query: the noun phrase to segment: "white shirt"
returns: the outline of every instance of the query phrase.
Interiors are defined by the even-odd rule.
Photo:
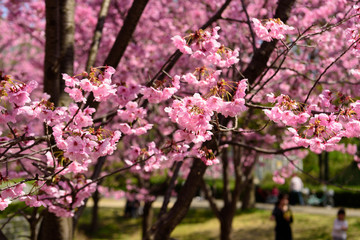
[[[301,178],[297,177],[299,176],[295,176],[291,179],[290,184],[290,190],[293,191],[300,192],[302,191],[303,185]]]
[[[333,227],[332,236],[338,238],[343,239],[345,240],[347,236],[346,231],[347,230],[342,230],[342,227],[348,227],[348,224],[346,220],[341,221],[337,219],[335,219]]]

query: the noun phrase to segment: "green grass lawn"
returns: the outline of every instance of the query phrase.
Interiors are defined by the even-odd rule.
[[[79,223],[79,228],[75,240],[100,239],[136,240],[141,238],[140,226],[141,218],[133,219],[123,218],[123,209],[106,208],[102,208],[100,212],[99,221],[99,227],[91,237],[87,234],[90,221],[90,209],[86,210]],[[175,230],[171,236],[179,240],[192,240],[196,239],[207,240],[212,240],[219,239],[219,223],[210,210],[204,209],[191,209],[184,220]],[[265,210],[256,210],[243,213],[238,213],[234,219],[232,240],[274,240],[274,222],[269,220],[270,212]],[[294,240],[331,240],[331,235],[332,223],[335,216],[316,215],[300,213],[294,213],[294,223],[292,224]],[[356,218],[347,218],[349,223],[348,240],[354,239],[359,239],[360,233],[360,219]]]

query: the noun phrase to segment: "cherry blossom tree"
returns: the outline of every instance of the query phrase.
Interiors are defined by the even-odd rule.
[[[169,239],[172,231],[184,217],[196,192],[201,185],[212,208],[219,220],[222,240],[230,239],[232,221],[241,192],[245,192],[251,178],[251,172],[260,154],[282,154],[289,159],[289,165],[274,173],[274,181],[281,183],[297,167],[297,159],[303,158],[308,150],[317,153],[339,150],[355,155],[352,145],[346,146],[340,141],[344,138],[358,138],[360,131],[359,71],[358,67],[359,9],[356,1],[259,0],[255,1],[236,0],[216,1],[212,0],[191,2],[170,0],[154,1],[141,0],[127,1],[108,0],[24,1],[3,0],[0,4],[1,27],[0,46],[2,50],[1,68],[0,145],[1,182],[0,211],[13,202],[22,200],[34,213],[26,217],[31,227],[31,239],[48,239],[49,233],[61,239],[72,239],[71,225],[75,225],[88,199],[99,187],[100,182],[110,176],[130,171],[139,181],[139,187],[127,186],[135,194],[151,206],[156,190],[150,188],[149,180],[152,175],[164,173],[167,177],[164,186],[165,198],[156,222],[144,221],[142,239]],[[224,208],[218,209],[203,179],[206,170],[221,163],[224,186]],[[168,209],[169,200],[179,175],[185,179],[174,206]],[[235,189],[231,194],[228,186],[231,175],[235,176]],[[35,231],[42,218],[39,234]]]

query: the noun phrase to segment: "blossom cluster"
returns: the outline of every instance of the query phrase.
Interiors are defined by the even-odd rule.
[[[355,21],[353,24],[353,26],[347,28],[345,31],[346,36],[347,40],[350,44],[354,44],[353,49],[353,50],[355,54],[359,54],[360,50],[360,46],[359,42],[360,38],[359,39],[360,34],[359,29],[359,23],[358,23],[360,11],[360,6],[356,5],[353,6],[354,11],[357,16]]]
[[[282,123],[286,125],[295,127],[308,121],[310,116],[302,107],[301,103],[297,102],[286,95],[281,95],[277,97],[274,97],[274,94],[268,94],[268,100],[271,102],[277,102],[277,104],[269,110],[267,109],[263,111],[269,118],[271,120],[277,123]]]
[[[150,103],[157,103],[170,99],[180,88],[180,78],[176,75],[172,80],[171,85],[173,86],[167,87],[165,85],[165,81],[156,81],[156,86],[152,87],[143,87],[140,92],[143,94],[143,98],[147,99]]]
[[[254,26],[254,30],[256,34],[261,40],[265,41],[270,42],[274,39],[278,39],[282,40],[285,39],[285,34],[295,29],[294,27],[289,26],[285,24],[279,19],[269,19],[264,22],[266,23],[263,23],[259,20],[256,18],[252,18],[253,26]]]
[[[76,102],[81,102],[86,103],[86,99],[83,93],[83,91],[88,93],[92,92],[94,97],[95,101],[105,101],[111,96],[115,96],[116,90],[116,85],[111,84],[111,76],[115,73],[115,69],[109,66],[106,66],[104,71],[101,71],[101,68],[92,68],[89,74],[85,73],[80,75],[86,77],[80,80],[75,76],[72,77],[66,74],[63,74],[63,78],[65,81],[66,88],[63,90],[68,93],[71,98]]]
[[[193,142],[194,143],[201,143],[211,139],[212,133],[210,130],[214,127],[210,122],[215,112],[220,113],[226,117],[230,116],[233,117],[239,114],[247,109],[245,105],[245,91],[247,87],[247,80],[243,80],[238,83],[237,89],[233,97],[232,101],[224,101],[223,99],[216,96],[212,96],[207,99],[200,96],[200,94],[196,93],[192,96],[186,97],[180,100],[175,100],[170,107],[165,108],[165,112],[169,114],[170,119],[182,128],[175,133],[176,142],[184,140],[187,143]]]
[[[151,202],[155,200],[156,198],[155,196],[151,195],[148,189],[144,188],[140,188],[134,184],[129,180],[128,182],[127,180],[126,190],[127,190],[125,194],[127,200],[130,201],[140,201]]]
[[[229,67],[239,61],[238,57],[239,53],[239,49],[232,50],[219,43],[217,40],[219,37],[218,31],[220,30],[220,27],[214,27],[211,32],[209,31],[205,31],[201,29],[185,37],[182,37],[178,35],[172,37],[173,44],[184,54],[188,54],[197,59],[207,59],[211,63],[220,67]]]
[[[24,201],[28,206],[35,207],[44,206],[59,216],[73,216],[73,210],[83,204],[83,200],[89,197],[96,188],[96,184],[91,184],[90,180],[83,179],[78,177],[88,171],[88,166],[95,163],[98,158],[102,156],[111,155],[116,148],[121,135],[120,131],[112,131],[99,126],[95,126],[93,119],[95,109],[90,107],[80,108],[77,104],[73,103],[66,107],[56,107],[49,100],[49,96],[44,94],[40,100],[32,100],[30,94],[37,86],[36,82],[23,83],[15,80],[7,75],[1,77],[0,87],[1,97],[0,118],[3,124],[8,123],[8,127],[12,134],[0,131],[0,134],[8,134],[0,139],[6,142],[1,145],[1,154],[2,160],[12,155],[4,155],[13,144],[12,141],[18,141],[19,152],[33,156],[37,156],[21,148],[36,145],[35,140],[27,141],[19,141],[20,137],[35,137],[37,133],[31,128],[32,124],[41,125],[45,122],[46,127],[51,127],[52,134],[48,136],[48,141],[55,141],[56,149],[52,147],[48,150],[39,151],[40,158],[35,158],[36,164],[26,162],[22,163],[24,171],[14,175],[12,170],[2,169],[0,173],[0,182],[4,182],[6,187],[0,194],[0,209],[3,210],[14,200]],[[90,73],[90,77],[79,80],[75,77],[64,75],[68,92],[75,102],[83,101],[84,95],[76,93],[76,90],[93,92],[95,100],[106,99],[115,92],[107,88],[112,87],[110,78],[113,73],[113,69],[108,67],[104,71],[95,76],[95,69]],[[30,191],[25,189],[30,188],[24,183],[10,183],[9,179],[15,177],[24,177],[30,174],[29,170],[34,172],[39,180],[34,183]],[[28,120],[24,123],[20,122],[24,119]],[[9,123],[16,123],[13,127]],[[45,158],[40,156],[45,154]],[[73,198],[75,192],[76,198]]]
[[[127,156],[128,156],[125,160],[126,165],[131,165],[135,164],[134,169],[139,171],[143,169],[146,172],[150,172],[155,170],[160,169],[162,162],[167,161],[168,157],[164,154],[162,150],[157,148],[155,142],[151,142],[147,144],[147,148],[141,149],[140,147],[136,146],[132,146],[130,150],[127,151]],[[143,161],[143,163],[141,164],[137,164],[135,163],[139,162]]]
[[[145,119],[146,111],[143,107],[138,107],[138,103],[136,102],[129,101],[125,106],[124,108],[117,110],[117,114],[123,122],[116,124],[116,126],[123,134],[130,135],[140,135],[144,134],[153,127],[153,124],[148,123]],[[134,125],[139,125],[137,126]]]
[[[287,96],[281,95],[275,98],[272,93],[269,97],[273,102],[277,101],[276,105],[270,110],[264,110],[265,114],[273,121],[286,125],[291,127],[287,129],[291,132],[293,142],[298,146],[309,147],[311,151],[318,153],[325,151],[331,151],[336,150],[338,144],[343,137],[348,138],[360,136],[360,100],[354,101],[350,98],[340,93],[334,95],[329,90],[325,90],[318,97],[317,104],[305,105],[291,99]]]
[[[0,102],[3,106],[0,105],[0,124],[4,124],[9,122],[16,123],[17,121],[16,117],[19,113],[18,114],[18,109],[22,107],[26,104],[31,102],[30,93],[38,86],[37,82],[31,80],[28,84],[21,82],[17,81],[9,75],[3,75],[0,71]]]
[[[218,87],[219,77],[222,72],[221,70],[211,70],[205,67],[200,67],[202,68],[196,68],[196,70],[192,73],[185,73],[187,74],[181,76],[181,81],[185,82],[189,84],[196,89],[202,94],[205,94],[212,90],[210,89]],[[216,89],[215,95],[222,95],[222,93],[220,89]],[[225,91],[229,91],[229,89],[224,89]]]
[[[299,164],[299,162],[297,161],[295,161],[291,164],[289,164],[284,166],[280,169],[275,171],[273,174],[273,178],[272,178],[275,183],[279,184],[283,184],[285,183],[285,179],[290,177],[294,171],[295,169],[295,165]]]

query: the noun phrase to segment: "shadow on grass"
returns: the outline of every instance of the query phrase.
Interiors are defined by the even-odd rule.
[[[139,231],[139,227],[141,223],[141,218],[129,218],[123,217],[123,209],[118,209],[102,207],[99,213],[98,221],[98,225],[97,229],[90,229],[91,217],[91,208],[86,208],[84,212],[79,221],[78,228],[77,226],[78,231],[86,236],[91,239],[119,239],[121,235],[130,235],[134,234]]]
[[[183,224],[202,223],[214,217],[214,215],[211,210],[207,209],[190,209],[181,223],[182,224]]]
[[[99,213],[99,227],[93,234],[89,235],[89,229],[91,218],[91,208],[87,208],[80,219],[78,229],[83,238],[76,238],[80,240],[97,239],[110,239],[133,240],[141,239],[141,218],[127,218],[123,217],[123,209],[119,208],[101,208]],[[271,211],[253,209],[243,212],[238,210],[234,219],[233,226],[232,240],[274,240],[274,232],[275,222],[269,220]],[[185,218],[176,228],[172,235],[175,239],[182,240],[214,240],[219,239],[220,229],[219,222],[214,216],[210,209],[190,209]],[[335,216],[331,216],[299,213],[294,213],[294,222],[292,225],[294,240],[330,240],[331,236],[332,226]],[[346,218],[349,222],[348,239],[359,239],[360,233],[360,219],[353,217]],[[155,209],[154,216],[157,216],[159,209]]]

